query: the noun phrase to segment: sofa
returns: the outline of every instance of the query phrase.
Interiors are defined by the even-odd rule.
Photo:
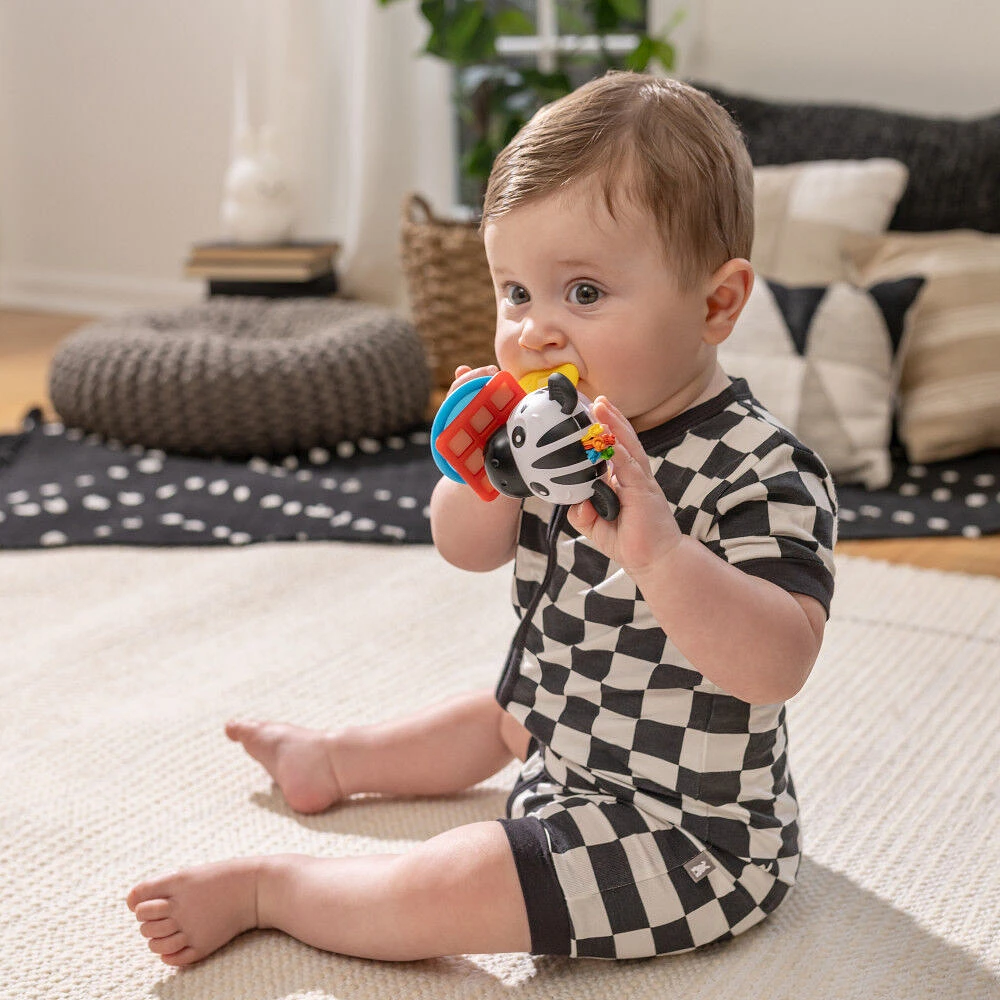
[[[1000,112],[967,119],[931,118],[873,107],[772,101],[697,83],[730,111],[744,133],[754,165],[756,233],[752,256],[758,279],[742,318],[720,353],[728,372],[748,377],[762,402],[826,458],[840,486],[842,537],[954,534],[976,535],[1000,530],[1000,255]]]

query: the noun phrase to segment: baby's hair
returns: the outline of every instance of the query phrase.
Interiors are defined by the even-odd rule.
[[[753,168],[741,133],[726,111],[702,91],[674,80],[630,72],[612,71],[539,110],[497,157],[490,176],[483,209],[483,226],[532,199],[556,192],[575,181],[594,176],[600,181],[608,210],[613,218],[623,201],[652,214],[680,286],[688,289],[733,257],[749,258],[753,236]]]

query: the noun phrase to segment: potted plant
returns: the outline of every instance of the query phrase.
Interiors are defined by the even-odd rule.
[[[569,93],[575,86],[610,69],[647,70],[653,62],[668,71],[674,67],[675,50],[668,36],[684,15],[678,11],[662,35],[650,36],[643,25],[645,5],[639,0],[578,0],[573,4],[558,5],[560,34],[596,38],[597,51],[555,53],[551,70],[515,65],[498,51],[497,40],[502,37],[534,35],[537,27],[520,6],[510,0],[421,0],[420,11],[430,30],[423,53],[453,64],[453,100],[459,121],[462,150],[461,163],[463,197],[479,208],[494,158],[540,106]],[[634,36],[634,45],[625,52],[609,43],[614,36]],[[382,7],[399,0],[378,0]]]
[[[477,220],[493,159],[537,109],[609,69],[647,70],[654,61],[667,71],[674,67],[675,53],[668,36],[682,16],[676,14],[662,36],[650,36],[644,28],[644,4],[639,0],[581,0],[557,5],[560,35],[584,36],[592,41],[586,55],[570,51],[550,53],[546,68],[526,65],[526,60],[513,60],[498,51],[498,38],[536,34],[536,25],[514,0],[421,0],[420,11],[430,30],[423,53],[453,64],[453,99],[458,121],[461,152],[461,200],[472,208],[473,222],[439,218],[419,195],[412,194],[404,204],[401,231],[402,260],[414,322],[424,342],[436,389],[444,390],[451,384],[457,364],[481,365],[493,361],[494,293]],[[634,41],[623,50],[619,39],[630,36]],[[378,0],[383,7],[398,0]]]

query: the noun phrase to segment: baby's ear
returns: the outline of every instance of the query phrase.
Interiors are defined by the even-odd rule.
[[[709,278],[707,284],[706,313],[703,337],[707,343],[717,345],[723,342],[730,334],[751,293],[754,281],[754,271],[749,261],[742,258],[735,258],[728,261]]]

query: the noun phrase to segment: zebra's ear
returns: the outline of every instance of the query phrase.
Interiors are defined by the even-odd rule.
[[[572,413],[576,407],[578,399],[576,387],[563,373],[555,372],[549,376],[547,385],[550,398],[559,404],[563,414],[568,415]]]

